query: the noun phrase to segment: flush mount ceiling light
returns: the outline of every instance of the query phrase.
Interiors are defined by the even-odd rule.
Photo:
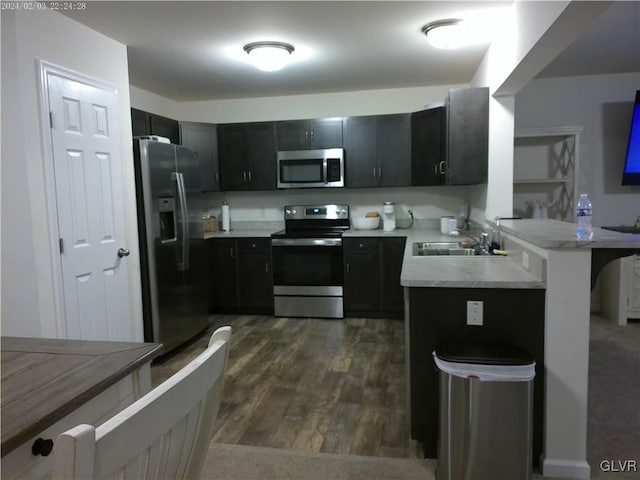
[[[475,41],[473,25],[469,22],[458,19],[446,19],[429,23],[422,28],[422,31],[427,37],[432,46],[443,49],[450,49],[468,45]]]
[[[279,42],[253,42],[244,46],[244,50],[248,55],[251,62],[258,69],[269,72],[277,71],[286,66],[290,58],[291,53],[295,50],[293,46],[287,43]]]

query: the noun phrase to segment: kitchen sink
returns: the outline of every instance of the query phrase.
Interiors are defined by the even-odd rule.
[[[479,249],[466,243],[458,242],[413,242],[413,256],[432,256],[445,255],[464,256],[477,255],[481,254]]]

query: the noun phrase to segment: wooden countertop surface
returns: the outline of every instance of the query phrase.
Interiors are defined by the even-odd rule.
[[[9,337],[1,337],[1,455],[4,456],[24,443],[144,364],[151,361],[157,355],[161,345],[152,343],[109,342]]]

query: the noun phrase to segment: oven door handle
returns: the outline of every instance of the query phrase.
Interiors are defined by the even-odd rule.
[[[272,246],[312,246],[331,247],[342,246],[342,239],[340,238],[321,239],[313,238],[301,238],[295,239],[289,238],[287,239],[272,239]]]

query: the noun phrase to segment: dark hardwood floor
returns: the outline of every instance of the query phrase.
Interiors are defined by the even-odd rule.
[[[218,315],[211,317],[211,325],[207,332],[152,367],[152,381],[155,386],[180,368],[204,349],[209,336],[219,325],[231,325],[233,330],[227,377],[214,442],[282,448],[310,452],[321,452],[394,457],[419,457],[415,442],[410,441],[406,408],[406,392],[403,320],[349,319],[342,320],[278,318],[263,316],[248,316]]]

